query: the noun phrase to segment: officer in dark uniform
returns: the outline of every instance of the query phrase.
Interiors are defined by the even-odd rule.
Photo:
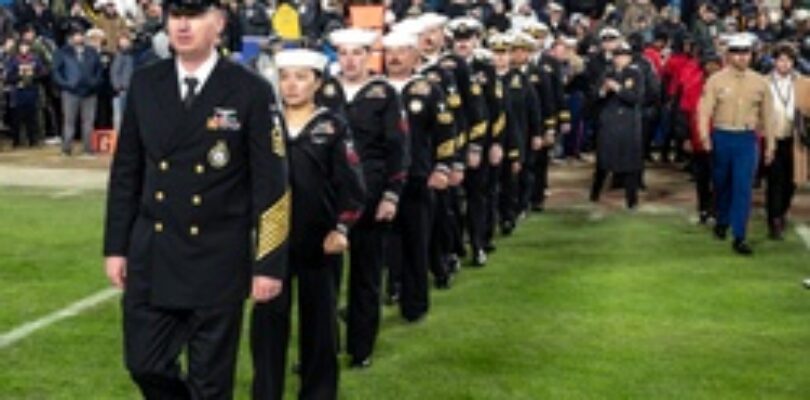
[[[543,123],[543,140],[535,140],[534,146],[527,146],[525,155],[530,163],[521,169],[518,184],[517,213],[521,213],[529,208],[533,201],[537,206],[542,202],[536,199],[537,187],[544,185],[543,179],[546,175],[548,161],[548,154],[553,142],[557,122],[555,89],[552,70],[547,66],[541,64],[536,58],[540,44],[533,35],[541,36],[546,29],[542,23],[531,24],[522,31],[517,31],[513,33],[515,40],[511,53],[511,61],[514,67],[529,79],[530,86],[534,88],[538,102],[538,107],[535,111],[541,116]],[[508,234],[511,230],[508,224],[501,228]],[[523,138],[528,140],[527,136],[523,133]],[[543,187],[541,195],[546,191]]]
[[[450,283],[449,277],[460,269],[459,257],[466,253],[463,243],[463,224],[460,203],[462,197],[460,191],[465,177],[466,159],[464,151],[470,122],[480,119],[480,111],[464,100],[461,94],[469,94],[469,89],[462,92],[462,88],[469,88],[470,72],[455,54],[445,51],[445,28],[447,17],[434,13],[427,13],[416,19],[404,21],[397,25],[398,30],[406,30],[419,35],[419,47],[422,54],[422,64],[418,71],[433,83],[441,86],[446,96],[446,105],[453,115],[456,139],[456,152],[451,167],[448,190],[435,192],[434,237],[430,252],[431,271],[439,288],[446,288]]]
[[[551,158],[555,155],[555,146],[558,142],[558,136],[566,134],[570,131],[571,116],[566,105],[563,78],[563,69],[561,64],[558,60],[546,53],[544,41],[549,32],[548,26],[543,23],[533,24],[537,28],[526,31],[538,41],[530,60],[530,70],[538,75],[539,79],[533,78],[530,72],[529,77],[533,83],[540,103],[541,114],[543,118],[544,136],[542,143],[538,143],[540,149],[532,149],[536,153],[532,172],[526,174],[532,178],[527,181],[532,185],[527,191],[523,193],[522,204],[524,210],[532,209],[536,211],[543,211],[545,206],[546,193],[549,187],[548,174]]]
[[[475,80],[483,89],[483,96],[485,100],[488,119],[486,139],[483,144],[485,157],[482,162],[482,168],[484,193],[483,197],[484,209],[483,222],[478,215],[470,215],[470,220],[476,220],[476,224],[483,224],[483,250],[485,254],[494,252],[496,248],[493,242],[496,222],[495,208],[498,203],[499,174],[503,160],[505,146],[515,139],[507,133],[508,103],[503,83],[498,78],[493,60],[493,54],[489,49],[477,48],[474,53],[471,64]],[[480,251],[476,250],[475,254],[474,265],[482,266],[486,258],[482,256]],[[510,149],[509,154],[511,161],[515,160],[519,155]]]
[[[532,190],[532,177],[537,170],[536,164],[542,153],[548,154],[548,149],[545,145],[546,134],[542,122],[544,108],[540,103],[535,85],[529,80],[529,76],[534,76],[536,80],[543,80],[542,75],[538,76],[535,68],[524,68],[529,74],[524,73],[518,64],[513,64],[514,55],[530,51],[538,45],[531,36],[523,32],[515,32],[508,37],[511,51],[509,68],[501,77],[510,104],[511,116],[508,125],[514,129],[517,140],[517,150],[511,150],[507,157],[513,166],[504,170],[501,178],[503,189],[501,193],[502,205],[501,209],[502,219],[502,229],[506,232],[515,226],[519,214],[527,209]],[[521,156],[513,155],[518,150]],[[514,163],[519,163],[517,168]]]
[[[365,189],[359,158],[355,151],[350,132],[344,120],[326,109],[316,107],[315,98],[327,60],[324,55],[310,50],[296,49],[278,52],[274,61],[279,71],[280,92],[285,105],[284,114],[288,139],[292,193],[292,225],[290,239],[290,275],[280,296],[267,304],[258,304],[254,309],[251,328],[251,347],[254,365],[253,398],[258,399],[283,399],[292,304],[291,276],[297,277],[301,387],[300,398],[313,399],[336,399],[338,386],[336,294],[335,280],[342,254],[348,247],[348,231],[360,217],[365,199]]]
[[[176,57],[145,67],[134,74],[110,177],[104,243],[106,274],[116,286],[123,288],[124,351],[127,368],[146,399],[231,399],[244,301],[253,286],[253,298],[260,303],[279,295],[286,272],[286,246],[289,227],[290,193],[288,189],[284,139],[274,121],[272,88],[257,76],[219,56],[214,49],[226,22],[221,12],[212,0],[174,0],[167,2],[167,30]],[[188,357],[187,372],[183,375],[178,358],[185,351]]]
[[[337,47],[341,73],[338,77],[326,80],[319,94],[319,103],[347,119],[354,136],[356,149],[361,159],[368,193],[363,215],[351,233],[350,281],[347,329],[347,349],[351,357],[351,367],[362,368],[371,366],[371,357],[379,328],[381,275],[384,260],[383,239],[387,227],[395,218],[409,163],[408,154],[408,143],[400,100],[396,90],[380,76],[372,76],[367,68],[371,45],[377,40],[377,34],[372,31],[356,29],[344,29],[331,32],[330,41]]]
[[[389,81],[398,91],[408,119],[411,163],[392,237],[387,248],[389,269],[401,271],[401,291],[400,306],[403,317],[409,321],[416,321],[426,314],[429,307],[428,284],[429,245],[433,228],[434,191],[446,190],[455,149],[454,127],[452,113],[446,108],[444,92],[422,75],[413,75],[420,57],[417,48],[417,37],[411,33],[396,30],[384,37],[382,43],[385,49],[385,63]],[[437,287],[445,287],[450,282],[437,282]]]
[[[486,253],[484,249],[485,223],[487,208],[486,203],[487,173],[483,160],[488,150],[488,144],[491,136],[490,121],[487,99],[492,97],[494,92],[494,70],[487,63],[476,62],[474,55],[475,50],[479,45],[483,27],[478,20],[468,17],[460,17],[449,22],[448,29],[452,37],[455,59],[445,62],[457,71],[469,72],[469,85],[465,85],[462,79],[460,86],[464,108],[468,118],[469,129],[461,136],[467,140],[458,144],[465,159],[466,173],[464,184],[466,203],[466,216],[465,221],[471,247],[474,266],[483,266],[486,262]],[[498,110],[492,110],[493,115],[498,115]]]
[[[638,202],[637,192],[640,181],[640,174],[643,167],[643,154],[642,109],[644,102],[643,72],[632,61],[633,51],[627,42],[621,42],[613,53],[613,64],[600,79],[600,88],[598,92],[600,113],[599,122],[601,127],[598,132],[597,149],[597,164],[590,197],[593,202],[597,202],[608,173],[614,173],[625,189],[627,209],[634,209]]]

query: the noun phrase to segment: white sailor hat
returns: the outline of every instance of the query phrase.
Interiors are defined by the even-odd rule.
[[[418,38],[416,35],[409,33],[405,31],[399,31],[395,30],[385,35],[382,39],[382,44],[384,48],[409,47],[416,47],[418,44]]]
[[[810,19],[810,10],[802,8],[803,9],[798,9],[794,11],[793,16],[793,20],[797,22],[801,22]]]
[[[451,20],[447,25],[447,29],[451,36],[461,38],[466,37],[470,37],[477,34],[481,34],[483,27],[479,20],[469,17],[462,17]]]
[[[426,27],[424,23],[421,18],[406,18],[391,27],[391,32],[401,32],[414,35],[418,35],[425,31]]]
[[[600,39],[604,40],[609,39],[617,39],[623,36],[621,34],[616,28],[610,27],[606,27],[601,30],[599,34]]]
[[[448,18],[446,16],[438,14],[434,12],[423,13],[419,18],[418,16],[418,21],[422,24],[422,28],[425,30],[432,28],[438,27],[442,27],[448,22]]]
[[[371,30],[354,28],[349,28],[345,29],[338,29],[329,34],[329,41],[335,46],[354,46],[367,47],[373,45],[376,40],[377,40],[378,36],[377,32]]]
[[[322,72],[328,63],[327,57],[323,53],[308,49],[284,49],[275,54],[274,59],[277,69],[288,68],[294,68],[298,67],[305,68],[310,68]]]
[[[549,10],[553,12],[560,12],[564,11],[564,7],[560,4],[557,2],[550,2],[548,6]]]
[[[752,37],[743,33],[739,33],[741,34],[736,34],[729,38],[728,45],[729,50],[751,50],[754,44],[754,41]]]

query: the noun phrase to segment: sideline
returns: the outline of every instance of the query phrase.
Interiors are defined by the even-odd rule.
[[[31,322],[28,322],[0,335],[0,349],[5,348],[31,335],[37,331],[47,327],[67,318],[73,317],[86,310],[92,308],[117,296],[122,292],[116,288],[107,288],[95,293],[68,306]]]

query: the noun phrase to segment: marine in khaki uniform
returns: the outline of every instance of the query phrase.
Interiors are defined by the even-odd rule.
[[[765,161],[768,165],[774,157],[775,143],[773,112],[773,100],[770,88],[764,77],[749,69],[753,40],[742,33],[731,38],[729,42],[729,66],[714,75],[707,81],[699,106],[699,132],[705,147],[712,151],[714,185],[716,192],[716,215],[717,221],[714,232],[718,239],[725,239],[730,225],[734,236],[733,248],[738,254],[750,255],[754,252],[746,240],[747,226],[752,200],[752,186],[758,162],[757,132],[765,136]]]

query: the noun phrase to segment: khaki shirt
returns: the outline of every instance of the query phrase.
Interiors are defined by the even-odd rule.
[[[761,75],[751,70],[740,72],[731,67],[727,67],[710,77],[705,86],[700,101],[698,113],[700,136],[705,139],[709,137],[712,127],[729,130],[751,130],[758,131],[766,137],[767,151],[773,151],[775,143],[775,130],[773,97],[767,80]]]

